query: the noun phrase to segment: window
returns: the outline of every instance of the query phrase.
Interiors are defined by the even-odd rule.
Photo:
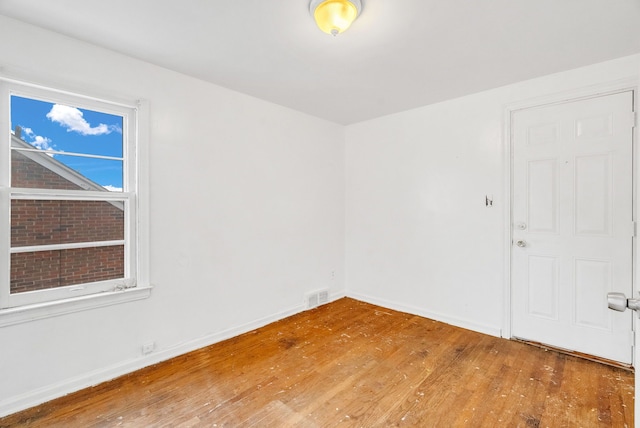
[[[138,108],[7,80],[0,80],[1,107],[0,130],[3,136],[0,147],[0,196],[1,200],[0,255],[0,311],[59,302],[85,300],[87,296],[111,294],[137,288],[140,257],[138,253],[139,231],[138,197],[139,193],[137,148],[138,136]]]

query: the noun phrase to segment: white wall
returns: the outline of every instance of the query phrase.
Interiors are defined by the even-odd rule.
[[[328,287],[334,297],[345,294],[345,178],[348,270],[347,293],[352,296],[497,335],[502,325],[504,274],[504,204],[502,116],[506,103],[639,74],[639,55],[493,90],[346,127],[336,125],[2,17],[0,17],[0,66],[13,74],[38,75],[72,90],[127,99],[147,98],[150,104],[151,281],[155,286],[150,299],[0,328],[0,416],[62,394],[221,339],[300,310],[302,297],[306,291]],[[157,342],[157,351],[143,358],[139,346],[149,341]],[[495,208],[484,208],[485,193],[494,195]]]
[[[7,73],[41,77],[45,83],[58,82],[68,89],[106,97],[149,100],[150,110],[150,277],[155,290],[145,300],[0,328],[0,416],[145,365],[236,334],[303,309],[303,294],[319,288],[329,288],[334,297],[344,295],[344,131],[343,127],[27,25],[0,16],[0,65]],[[155,340],[156,352],[143,359],[140,344]]]
[[[640,54],[608,62],[544,77],[349,126],[346,133],[347,155],[347,295],[393,308],[404,310],[490,334],[500,335],[503,326],[505,278],[505,235],[507,231],[505,169],[508,165],[504,157],[503,116],[506,106],[513,103],[630,77],[638,77]],[[494,208],[485,208],[486,194],[494,196]]]

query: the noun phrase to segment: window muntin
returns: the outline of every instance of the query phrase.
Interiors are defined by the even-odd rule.
[[[136,113],[135,108],[38,88],[0,82],[9,107],[3,116],[11,122],[11,131],[1,150],[6,150],[1,158],[5,172],[0,180],[0,194],[9,208],[8,245],[0,254],[5,260],[1,265],[7,266],[7,274],[0,279],[0,308],[64,299],[89,294],[135,287],[137,270],[136,237],[135,127]]]
[[[123,192],[123,159],[109,159],[63,154],[45,154],[41,151],[25,150],[13,148],[11,153],[12,159],[11,165],[12,187],[19,188],[61,189],[74,190],[86,190]],[[14,144],[19,143],[14,135]]]

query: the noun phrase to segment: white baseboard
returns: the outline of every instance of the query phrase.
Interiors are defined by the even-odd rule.
[[[393,301],[378,298],[367,295],[351,292],[347,292],[347,296],[354,299],[373,304],[398,311],[420,316],[455,326],[481,333],[497,337],[501,337],[501,329],[494,327],[485,325],[466,319],[449,316]]]
[[[329,300],[332,302],[334,301],[348,296],[345,290],[343,290],[338,292],[330,294]]]

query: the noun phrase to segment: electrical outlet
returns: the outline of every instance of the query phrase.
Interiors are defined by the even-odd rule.
[[[145,355],[149,354],[153,352],[155,348],[155,342],[149,342],[142,345],[142,354]]]

